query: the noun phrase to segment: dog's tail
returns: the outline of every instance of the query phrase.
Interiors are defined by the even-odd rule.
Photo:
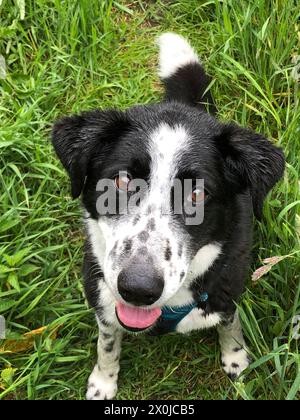
[[[216,113],[216,108],[211,94],[208,89],[210,82],[210,78],[205,72],[196,53],[189,43],[180,35],[173,33],[163,33],[157,40],[160,49],[159,54],[159,75],[165,87],[165,100],[174,100],[186,103],[193,106],[199,106],[207,110],[212,113]]]

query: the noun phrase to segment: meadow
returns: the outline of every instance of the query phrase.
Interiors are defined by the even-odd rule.
[[[116,107],[123,109],[138,103],[150,103],[160,100],[163,94],[157,74],[157,49],[154,38],[165,31],[174,31],[187,37],[195,48],[212,78],[211,87],[221,121],[233,121],[256,130],[284,149],[287,161],[284,179],[273,189],[265,203],[263,220],[255,223],[253,258],[247,289],[238,307],[253,363],[238,381],[232,383],[222,370],[217,335],[214,330],[193,333],[188,336],[170,335],[160,338],[129,335],[124,337],[118,399],[167,399],[291,400],[300,398],[300,357],[297,325],[292,324],[300,314],[300,182],[300,109],[299,104],[300,58],[300,6],[297,0],[183,0],[179,1],[103,0],[0,0],[0,315],[6,319],[6,339],[0,340],[0,399],[84,399],[87,379],[96,359],[97,329],[93,314],[84,300],[81,272],[83,237],[80,202],[71,200],[68,178],[53,151],[50,139],[51,124],[60,116],[96,108]],[[262,265],[264,273],[250,277]]]

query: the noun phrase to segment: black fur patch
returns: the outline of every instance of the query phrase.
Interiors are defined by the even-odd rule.
[[[148,253],[148,250],[146,246],[142,246],[138,249],[139,255],[147,257]]]
[[[132,247],[132,240],[130,239],[128,239],[124,241],[124,245],[123,252],[126,254],[130,252]]]
[[[176,71],[176,73],[169,77],[163,80],[166,91],[166,100],[176,100],[187,103],[191,105],[196,106],[205,110],[209,109],[211,113],[216,113],[216,109],[210,91],[205,91],[210,82],[210,78],[206,74],[202,66],[198,63],[190,63]]]
[[[117,240],[113,247],[110,253],[110,257],[113,259],[116,258],[116,253],[118,245],[118,241]]]
[[[145,231],[143,231],[139,233],[138,236],[139,240],[143,242],[146,242],[149,238],[149,233]]]
[[[155,220],[156,219],[152,218],[148,221],[147,226],[147,230],[152,231],[154,231],[156,226],[155,221]]]
[[[134,218],[133,223],[133,225],[136,225],[140,219],[142,217],[140,215],[136,215]]]
[[[108,340],[108,339],[112,338],[112,335],[101,331],[102,332],[100,332],[104,340]]]
[[[111,324],[106,320],[102,318],[101,320],[100,318],[100,323],[106,327],[109,327]]]
[[[107,352],[111,352],[113,349],[115,342],[113,339],[112,341],[107,344],[104,349],[106,353]]]
[[[102,270],[95,259],[94,254],[93,256],[88,240],[84,246],[85,252],[83,265],[84,287],[86,297],[88,302],[91,307],[95,309],[100,319],[101,318],[103,309],[100,305],[99,300],[99,291],[98,287],[99,281],[103,281],[103,274]]]
[[[181,244],[183,243],[179,244],[178,251],[178,256],[181,257],[182,256],[183,248],[183,244]]]
[[[165,260],[168,261],[171,259],[172,255],[171,246],[170,248],[170,243],[168,240],[166,245],[165,252]]]

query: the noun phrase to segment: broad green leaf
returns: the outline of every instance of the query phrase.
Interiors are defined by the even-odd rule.
[[[32,264],[24,264],[19,268],[18,273],[21,276],[26,276],[30,274],[39,269],[40,268]]]
[[[4,257],[6,261],[9,266],[14,267],[18,265],[23,259],[31,250],[31,247],[27,247],[29,248],[24,248],[19,251],[13,255],[10,255],[4,254]]]
[[[14,368],[9,367],[11,368],[7,368],[1,371],[1,378],[6,384],[10,385],[13,379],[14,373],[17,370]]]
[[[8,282],[13,288],[19,292],[20,292],[20,288],[17,274],[14,272],[13,272],[9,274],[8,278]]]
[[[15,265],[13,256],[11,256],[7,254],[3,254],[3,256],[6,262],[10,267],[14,267]]]
[[[0,313],[2,313],[6,311],[12,307],[16,304],[16,301],[12,300],[2,300],[1,298],[0,305]]]
[[[4,274],[15,270],[13,269],[15,268],[11,268],[4,265],[0,264],[0,274]]]
[[[270,200],[269,203],[269,205],[273,207],[278,208],[282,207],[282,204],[280,200],[276,199],[272,200]]]

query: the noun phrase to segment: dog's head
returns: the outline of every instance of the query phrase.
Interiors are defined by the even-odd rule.
[[[260,218],[264,197],[283,174],[284,160],[282,152],[259,134],[232,124],[223,125],[205,111],[203,101],[213,108],[211,96],[206,91],[208,80],[195,53],[186,41],[177,35],[165,34],[160,39],[160,74],[166,89],[166,99],[160,104],[134,107],[124,112],[113,110],[87,112],[77,116],[63,118],[55,124],[52,136],[54,147],[60,159],[70,175],[73,198],[81,196],[87,219],[87,226],[95,254],[103,270],[105,280],[115,298],[121,323],[130,328],[142,329],[152,325],[160,313],[160,308],[169,302],[184,285],[204,273],[213,263],[222,251],[222,244],[226,239],[228,222],[237,210],[237,199],[243,195],[249,198],[249,205],[253,206],[254,214]]]

